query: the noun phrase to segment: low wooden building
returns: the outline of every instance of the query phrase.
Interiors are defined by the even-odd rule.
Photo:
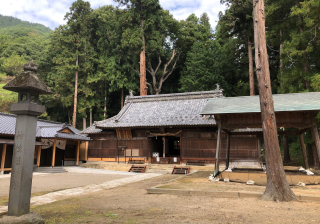
[[[315,116],[320,110],[320,92],[308,92],[306,93],[278,94],[273,95],[275,115],[277,126],[277,128],[285,128],[296,129],[293,131],[284,131],[278,130],[278,135],[296,135],[300,140],[301,150],[305,165],[306,168],[309,168],[306,150],[304,142],[303,134],[307,131],[311,130],[313,142],[313,156],[315,160],[319,161],[320,151],[320,143],[317,125],[318,121],[316,121]],[[201,115],[206,116],[214,116],[217,121],[219,129],[218,133],[224,131],[229,139],[235,136],[244,134],[233,130],[240,128],[243,129],[243,128],[251,130],[245,134],[254,135],[262,135],[262,123],[259,96],[243,96],[241,97],[237,97],[215,98],[209,99],[201,112]],[[221,153],[229,152],[228,143],[224,145],[224,139],[218,139],[219,144],[222,151],[216,155],[217,161],[219,160]],[[232,150],[230,147],[230,156],[226,155],[227,165],[229,158],[232,160]],[[218,172],[219,162],[217,162],[216,165],[216,173]],[[254,130],[251,128],[257,128],[261,131]]]
[[[38,119],[37,126],[36,141],[36,145],[34,157],[34,164],[38,166],[50,166],[75,165],[87,160],[87,148],[90,138],[83,134],[80,134],[80,131],[68,124],[49,121]],[[16,115],[0,113],[0,172],[2,173],[11,171],[12,160],[14,145],[15,128],[16,120]]]
[[[88,161],[125,161],[159,163],[170,163],[174,164],[187,163],[214,163],[217,143],[217,127],[216,122],[213,117],[205,116],[200,116],[200,112],[206,103],[208,98],[223,98],[223,91],[218,88],[212,91],[170,94],[139,96],[127,95],[123,109],[115,116],[108,119],[96,122],[93,125],[82,132],[89,135],[92,140],[89,142],[88,153]],[[259,138],[255,135],[240,135],[232,137],[230,147],[231,149],[230,158],[232,162],[241,163],[259,164],[260,152]],[[226,139],[226,134],[221,137]],[[241,131],[245,132],[248,130],[244,129]],[[223,151],[221,155],[223,158]]]

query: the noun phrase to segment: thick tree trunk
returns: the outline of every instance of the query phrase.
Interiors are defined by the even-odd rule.
[[[105,100],[104,105],[104,119],[106,119],[107,104],[107,85],[105,82],[105,95],[104,102]]]
[[[121,92],[121,110],[123,107],[123,105],[124,101],[123,103],[124,95],[124,87],[122,87]]]
[[[267,183],[266,189],[262,197],[263,200],[287,201],[298,200],[292,191],[287,181],[282,161],[278,139],[276,120],[272,95],[271,88],[270,75],[265,33],[265,25],[264,0],[253,0],[254,28],[255,59],[257,80],[258,80],[260,102],[262,121],[262,125],[265,148]]]
[[[74,98],[74,102],[73,117],[73,127],[76,127],[76,123],[77,107],[77,97],[78,81],[78,67],[75,73],[75,85]],[[78,55],[77,53],[76,60],[76,66],[78,66]],[[77,46],[77,50],[78,52],[78,48]]]
[[[284,154],[284,159],[283,163],[287,163],[291,162],[290,154],[289,152],[288,141],[288,137],[284,135],[283,134],[283,138]]]
[[[249,66],[249,74],[250,90],[250,96],[254,96],[255,94],[254,85],[254,81],[253,64],[252,47],[252,45],[249,37],[248,40],[248,50]]]
[[[318,162],[320,159],[320,142],[318,130],[316,123],[316,122],[315,120],[311,128],[311,131],[313,142],[315,146],[316,151],[318,156],[317,155]]]

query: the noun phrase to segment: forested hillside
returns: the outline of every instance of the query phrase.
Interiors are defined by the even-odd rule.
[[[140,62],[143,57],[146,63],[147,94],[159,94],[192,91],[203,91],[215,89],[218,82],[226,96],[234,96],[259,94],[255,77],[252,5],[252,0],[222,0],[221,3],[227,5],[226,11],[220,12],[217,27],[211,27],[208,15],[204,12],[199,18],[194,13],[184,20],[177,21],[169,11],[163,9],[158,0],[149,0],[147,5],[143,0],[115,0],[119,7],[108,5],[93,10],[88,2],[76,0],[65,16],[66,24],[58,27],[49,34],[50,30],[42,25],[27,23],[11,17],[0,16],[0,55],[1,73],[11,76],[19,74],[24,63],[32,59],[39,67],[40,77],[53,89],[54,95],[40,97],[46,108],[45,118],[63,122],[67,121],[71,123],[74,117],[78,129],[90,125],[89,118],[91,114],[94,122],[117,114],[128,91],[133,89],[135,96],[140,94]],[[266,0],[266,33],[273,94],[312,91],[320,91],[319,28],[320,22],[319,15],[320,11],[319,2],[314,0],[298,1],[283,0],[277,1]],[[74,99],[77,95],[77,106],[74,111]],[[309,148],[312,144],[306,140]]]
[[[32,58],[36,63],[41,64],[49,43],[49,37],[51,30],[43,25],[36,23],[30,23],[13,17],[0,15],[0,83],[1,87],[14,76],[19,74],[23,69],[23,65]],[[14,96],[16,95],[1,89],[0,104],[0,112],[9,112],[9,107],[10,103],[16,100]]]

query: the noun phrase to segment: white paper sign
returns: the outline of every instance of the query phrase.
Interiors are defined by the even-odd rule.
[[[157,162],[160,162],[160,158],[158,156],[156,159]]]
[[[177,162],[177,157],[174,157],[173,160],[175,162]]]

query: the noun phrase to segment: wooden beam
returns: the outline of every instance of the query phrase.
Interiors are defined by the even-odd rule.
[[[40,163],[41,153],[41,146],[37,146],[37,151],[38,149],[37,154],[37,167],[40,167]]]
[[[52,167],[56,166],[55,165],[55,161],[56,147],[56,139],[54,139],[53,151],[52,156]]]
[[[309,127],[307,128],[306,128],[299,130],[299,134],[304,133],[312,129]]]
[[[300,140],[300,144],[301,148],[304,161],[304,162],[306,169],[309,169],[308,160],[307,161],[306,147],[304,143],[303,133],[302,132],[299,136]]]
[[[221,144],[221,120],[216,120],[218,124],[218,130],[217,143],[216,152],[215,165],[214,176],[216,176],[219,172],[219,159]]]
[[[313,141],[315,145],[315,146],[318,156],[319,162],[320,160],[320,142],[319,135],[317,127],[315,120],[313,124],[312,123],[311,132]]]
[[[230,136],[227,132],[227,140],[226,155],[226,169],[230,168],[229,167],[229,163],[230,153]]]
[[[76,164],[78,167],[79,163],[79,157],[80,145],[80,141],[78,141],[77,144],[76,158]]]
[[[0,171],[2,171],[3,173],[4,169],[5,162],[6,152],[7,144],[3,144],[2,154],[1,161],[1,166]]]

